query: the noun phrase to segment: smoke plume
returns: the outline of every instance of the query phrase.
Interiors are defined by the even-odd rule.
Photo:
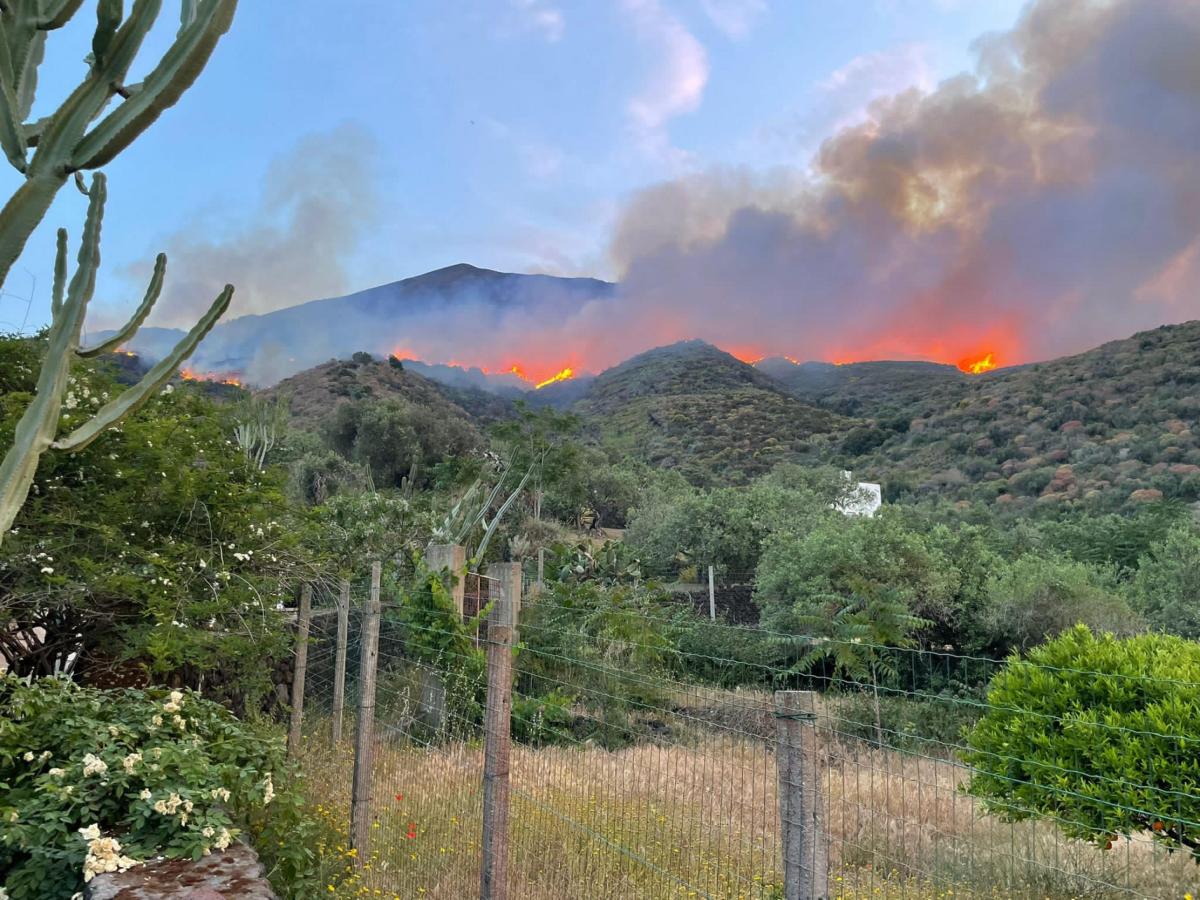
[[[190,327],[228,282],[236,286],[235,298],[227,318],[268,312],[311,299],[345,292],[348,288],[346,263],[376,215],[374,170],[378,150],[372,137],[363,129],[350,126],[331,134],[313,135],[302,140],[291,152],[273,162],[267,171],[253,222],[262,223],[242,228],[204,216],[165,238],[164,248],[169,258],[166,288],[152,320],[153,325]],[[141,264],[129,273],[136,284],[145,284]]]

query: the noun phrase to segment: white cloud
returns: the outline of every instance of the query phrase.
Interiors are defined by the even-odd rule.
[[[554,0],[511,0],[511,4],[517,14],[521,30],[534,31],[550,42],[556,42],[562,38],[565,31],[565,16]]]
[[[683,23],[658,0],[624,0],[623,4],[641,41],[652,46],[659,61],[648,84],[629,102],[628,110],[639,148],[648,155],[677,163],[686,158],[686,154],[671,146],[667,129],[670,119],[694,111],[700,106],[709,76],[708,56],[705,48]]]
[[[701,0],[701,5],[706,14],[715,26],[731,38],[738,39],[745,37],[751,31],[758,20],[767,10],[767,0]]]

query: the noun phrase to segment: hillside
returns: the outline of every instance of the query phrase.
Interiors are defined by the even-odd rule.
[[[676,468],[695,483],[737,482],[766,471],[779,462],[813,457],[831,432],[843,429],[850,423],[836,414],[799,402],[771,378],[713,346],[700,341],[689,341],[649,351],[599,375],[572,409],[584,419],[594,437],[609,448],[666,468]]]
[[[492,394],[477,390],[448,388],[404,368],[358,355],[349,360],[333,360],[290,377],[262,394],[267,397],[286,396],[290,398],[290,408],[293,424],[302,430],[316,430],[334,414],[339,405],[355,401],[400,399],[453,420],[461,420],[470,424],[502,418],[510,414],[512,408],[509,402]]]
[[[1090,508],[1117,510],[1160,499],[1195,501],[1200,494],[1200,441],[1196,433],[1200,410],[1200,321],[1140,333],[1081,354],[931,386],[922,396],[912,399],[895,420],[850,432],[843,441],[844,462],[882,482],[890,499],[936,496],[995,504],[1014,509],[1064,508],[1086,502]]]
[[[759,361],[755,368],[776,380],[797,398],[849,416],[866,416],[883,419],[895,415],[903,415],[910,406],[935,389],[945,398],[967,389],[969,378],[954,366],[922,361],[874,361],[840,364],[817,362],[796,363],[778,356]]]
[[[205,372],[238,373],[248,383],[266,386],[332,358],[346,358],[356,351],[367,351],[383,357],[407,344],[412,337],[454,327],[455,316],[476,316],[515,307],[537,312],[548,324],[587,301],[610,296],[616,286],[596,279],[506,273],[460,264],[340,297],[311,301],[260,315],[244,315],[221,322],[204,341],[193,359],[193,368]],[[143,329],[127,346],[151,359],[159,359],[183,334],[173,329]],[[92,339],[103,339],[112,332],[101,332]]]

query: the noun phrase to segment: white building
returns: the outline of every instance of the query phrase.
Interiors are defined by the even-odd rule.
[[[834,508],[845,515],[873,517],[882,505],[882,490],[880,484],[874,483],[857,482],[855,487],[846,498],[834,504]],[[844,478],[849,482],[853,481],[851,471],[843,471]]]

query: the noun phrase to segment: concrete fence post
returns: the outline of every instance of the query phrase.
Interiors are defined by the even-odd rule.
[[[351,808],[351,847],[357,851],[356,864],[361,867],[369,857],[370,836],[372,817],[372,786],[374,714],[381,607],[381,562],[372,562],[370,597],[364,609],[360,663],[360,686]]]
[[[465,581],[463,576],[466,565],[466,548],[460,545],[444,544],[430,544],[426,550],[426,564],[434,572],[447,568],[451,574],[450,582],[447,586],[460,617],[464,615]]]
[[[785,900],[828,900],[828,849],[817,740],[815,704],[816,694],[810,691],[776,691],[774,696],[777,740],[778,798],[782,834]]]
[[[345,697],[345,684],[350,598],[351,585],[349,579],[343,578],[340,583],[337,604],[337,630],[333,694],[332,725],[332,740],[335,745],[342,740]]]
[[[513,663],[512,650],[519,607],[522,580],[520,563],[503,563],[490,566],[487,574],[491,580],[489,595],[492,604],[487,633],[487,693],[485,719],[485,746],[483,784],[483,816],[480,900],[508,900],[509,819],[509,797]]]
[[[287,747],[289,756],[294,757],[299,751],[302,739],[302,725],[309,635],[310,631],[312,590],[311,584],[306,583],[302,586],[300,604],[298,613],[293,678],[291,694],[291,713]]]

